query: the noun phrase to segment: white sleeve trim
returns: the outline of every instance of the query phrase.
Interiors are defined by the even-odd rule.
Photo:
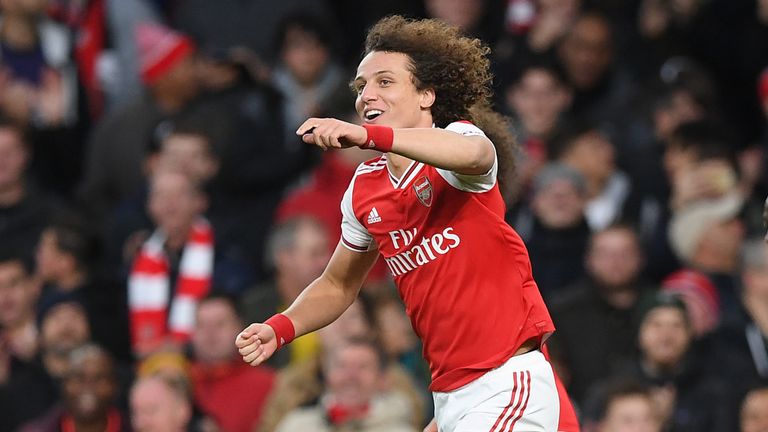
[[[356,252],[364,252],[372,249],[371,246],[374,243],[371,235],[355,216],[352,203],[352,196],[354,184],[357,176],[355,175],[351,181],[349,186],[345,192],[341,202],[342,221],[341,226],[342,235],[341,242],[346,248]]]
[[[470,175],[457,173],[452,171],[438,168],[437,171],[450,185],[457,189],[468,192],[477,193],[482,193],[491,190],[496,183],[498,170],[498,158],[494,145],[494,161],[492,166],[486,173],[482,174]],[[471,123],[465,122],[453,122],[444,129],[458,133],[464,136],[486,136],[483,131]]]

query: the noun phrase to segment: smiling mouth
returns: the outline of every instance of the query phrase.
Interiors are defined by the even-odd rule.
[[[374,120],[378,117],[383,114],[383,111],[379,110],[373,109],[372,110],[366,111],[364,115],[365,120],[369,121],[373,121]]]

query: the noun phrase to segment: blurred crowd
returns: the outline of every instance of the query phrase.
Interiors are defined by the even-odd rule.
[[[369,150],[320,151],[302,143],[293,132],[310,115],[357,121],[348,81],[353,78],[366,28],[387,13],[443,19],[491,46],[496,109],[507,115],[518,142],[516,176],[506,218],[527,243],[536,279],[558,329],[547,343],[586,432],[768,431],[768,250],[764,241],[763,206],[768,189],[768,0],[441,0],[369,2],[331,0],[0,0],[0,431],[420,431],[431,418],[428,369],[386,265],[375,266],[357,302],[333,325],[298,339],[263,366],[251,367],[241,361],[232,342],[245,324],[262,321],[289,305],[322,271],[340,236],[340,200],[358,164],[378,155]]]

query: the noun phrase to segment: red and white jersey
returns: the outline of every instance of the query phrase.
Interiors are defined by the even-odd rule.
[[[431,390],[444,392],[458,388],[500,365],[512,356],[522,343],[533,337],[543,338],[555,329],[533,277],[528,253],[520,237],[504,220],[505,206],[496,182],[497,160],[488,173],[481,175],[462,175],[414,161],[398,180],[388,171],[385,155],[359,166],[342,201],[342,242],[348,249],[359,251],[378,249],[394,277],[414,329],[423,342],[425,357],[430,366],[432,377]],[[465,135],[485,135],[480,129],[467,122],[454,122],[445,129]]]

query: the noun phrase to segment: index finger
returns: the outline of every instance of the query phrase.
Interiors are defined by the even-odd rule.
[[[310,118],[303,123],[299,127],[296,132],[297,135],[303,135],[311,132],[314,128],[318,126],[318,119],[314,118]]]

